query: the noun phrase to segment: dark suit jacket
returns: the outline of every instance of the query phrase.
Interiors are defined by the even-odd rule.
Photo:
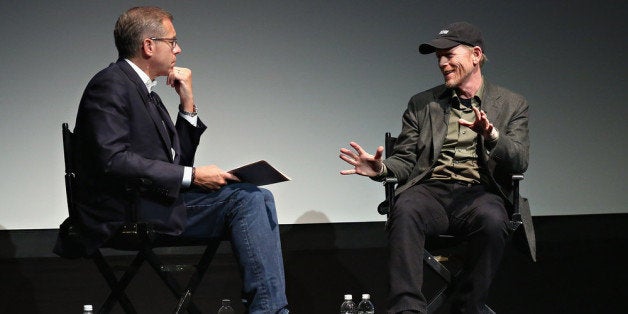
[[[170,118],[162,118],[154,102],[150,102],[146,86],[126,61],[120,59],[94,76],[87,86],[80,102],[74,132],[78,145],[73,149],[77,152],[78,166],[77,189],[74,196],[79,214],[79,222],[90,235],[86,254],[90,253],[109,239],[126,220],[151,221],[159,232],[176,235],[181,233],[186,223],[186,210],[180,195],[184,166],[191,166],[200,137],[206,127],[199,119],[197,128],[178,116],[175,127]],[[173,159],[172,148],[176,154]]]
[[[399,186],[396,190],[397,195],[408,188],[429,178],[443,145],[446,136],[452,95],[450,90],[442,85],[414,95],[410,100],[402,120],[402,130],[397,140],[392,156],[384,161],[387,168],[399,181]],[[528,123],[528,105],[523,97],[508,90],[485,81],[481,109],[486,112],[489,120],[500,133],[498,141],[491,148],[486,144],[482,136],[478,136],[478,152],[480,166],[487,170],[490,177],[490,188],[510,202],[512,193],[512,174],[525,172],[528,166],[529,146]],[[522,201],[520,210],[524,219],[526,238],[532,258],[535,259],[535,249],[534,232],[527,201]]]

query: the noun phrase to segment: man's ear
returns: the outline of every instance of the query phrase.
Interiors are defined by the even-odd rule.
[[[148,57],[152,56],[154,53],[155,46],[155,42],[152,40],[148,38],[145,38],[142,42],[141,48],[140,49],[143,56]]]
[[[483,52],[481,47],[478,46],[474,46],[472,51],[473,55],[473,60],[474,64],[478,64],[482,58],[482,56]]]

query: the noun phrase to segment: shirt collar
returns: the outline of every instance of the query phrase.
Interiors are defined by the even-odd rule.
[[[148,93],[152,93],[152,88],[157,85],[157,81],[155,80],[151,80],[149,76],[147,74],[131,61],[129,59],[125,59],[125,60],[133,69],[144,83],[147,89]]]
[[[478,105],[481,105],[484,92],[484,83],[483,81],[480,87],[474,96],[473,99]],[[456,91],[455,89],[451,89],[452,97],[458,101],[460,100],[459,96]]]

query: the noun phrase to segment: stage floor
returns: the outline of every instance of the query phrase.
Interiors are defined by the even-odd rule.
[[[517,252],[509,251],[494,282],[489,303],[497,313],[625,313],[628,303],[625,285],[627,277],[625,258],[622,251],[628,246],[626,241],[607,241],[603,243],[553,243],[539,243],[539,261],[535,263],[528,262]],[[385,264],[386,252],[384,248],[326,251],[292,251],[284,254],[289,301],[293,314],[336,313],[344,293],[352,293],[356,299],[362,293],[370,293],[378,312],[384,308],[387,280]],[[107,294],[107,287],[91,261],[54,258],[29,258],[1,261],[1,294],[0,313],[80,313],[83,304],[101,305]],[[234,258],[229,253],[216,256],[194,299],[195,303],[207,313],[215,313],[222,298],[232,299],[237,313],[243,313],[240,302],[240,278]],[[148,265],[144,265],[127,291],[129,296],[140,313],[170,313],[176,301]],[[174,264],[192,260],[195,255],[168,256]],[[110,257],[121,262],[129,258],[124,257]],[[115,313],[123,312],[117,307]]]

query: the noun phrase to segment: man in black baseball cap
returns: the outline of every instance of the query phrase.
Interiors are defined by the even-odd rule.
[[[523,97],[504,88],[489,83],[484,79],[481,69],[485,59],[483,36],[478,28],[466,22],[458,22],[446,26],[430,41],[419,45],[420,54],[435,54],[445,83],[412,96],[402,119],[402,130],[390,157],[382,159],[384,147],[379,146],[374,156],[368,153],[355,142],[350,143],[353,151],[342,147],[340,157],[353,167],[340,172],[345,175],[358,174],[382,181],[389,177],[395,177],[398,181],[393,204],[389,214],[387,226],[389,253],[389,291],[387,313],[426,313],[427,301],[421,290],[423,285],[423,260],[426,237],[448,233],[468,239],[468,247],[463,273],[451,302],[451,313],[492,313],[485,304],[491,283],[498,268],[509,233],[509,218],[512,208],[512,174],[526,171],[528,164],[529,137],[528,133],[528,105]],[[525,232],[534,235],[526,201],[518,207],[524,219]],[[533,237],[528,237],[530,256],[535,259]]]

